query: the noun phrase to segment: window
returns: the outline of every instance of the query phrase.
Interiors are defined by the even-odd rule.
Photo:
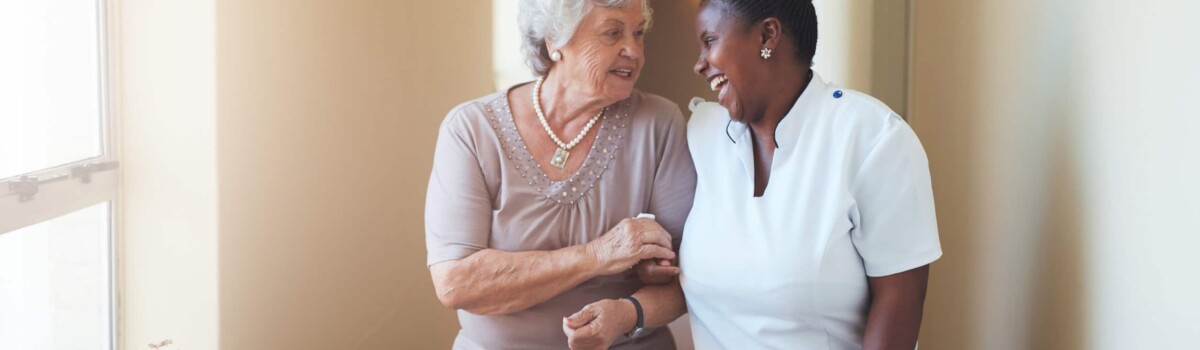
[[[0,1],[0,45],[5,51],[0,57],[0,349],[115,349],[114,236],[113,222],[117,187],[114,125],[108,97],[107,22],[109,10],[104,0]]]

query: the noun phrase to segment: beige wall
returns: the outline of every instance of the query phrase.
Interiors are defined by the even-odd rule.
[[[818,18],[818,47],[814,61],[814,70],[827,80],[837,85],[866,92],[871,92],[873,72],[873,36],[875,24],[873,20],[874,1],[813,0]]]
[[[124,0],[113,2],[114,51],[116,108],[121,138],[121,194],[118,201],[119,253],[119,311],[121,349],[146,349],[145,345],[169,339],[187,349],[218,349],[217,197],[216,80],[215,1],[181,0]]]
[[[121,101],[124,119],[123,200],[121,249],[122,349],[145,349],[145,344],[170,339],[181,349],[347,349],[448,348],[458,328],[453,312],[438,305],[424,263],[423,202],[437,126],[450,107],[490,91],[490,6],[464,6],[457,2],[293,1],[154,1],[120,0]]]
[[[902,115],[907,115],[908,65],[908,8],[911,0],[874,0],[870,1],[814,0],[818,21],[818,43],[813,69],[826,80],[836,85],[864,92],[874,96]]]
[[[437,303],[425,264],[423,220],[424,196],[438,124],[452,106],[491,91],[491,6],[470,6],[454,1],[220,1],[217,10],[220,200],[221,349],[447,349],[457,330],[455,315]]]
[[[911,0],[875,0],[873,4],[871,35],[871,86],[866,92],[877,98],[903,116],[908,117],[909,65],[910,16]]]
[[[693,73],[692,69],[699,55],[699,49],[695,36],[694,18],[698,8],[698,0],[655,0],[650,2],[654,12],[654,25],[644,40],[646,62],[636,87],[640,90],[662,96],[678,104],[687,117],[687,103],[693,97],[700,97],[710,100],[717,98],[701,77]]]
[[[929,154],[945,255],[934,267],[921,343],[926,349],[1177,349],[1193,346],[1183,335],[1200,333],[1199,285],[1191,276],[1197,263],[1194,251],[1200,242],[1190,221],[1200,210],[1192,199],[1200,194],[1194,130],[1200,125],[1187,103],[1200,94],[1200,69],[1196,68],[1200,42],[1179,39],[1200,31],[1200,26],[1184,17],[1200,9],[1194,2],[1164,1],[1152,4],[1120,1],[916,1],[912,107],[912,122]]]

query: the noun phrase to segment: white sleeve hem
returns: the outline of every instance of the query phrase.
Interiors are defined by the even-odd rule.
[[[942,255],[941,249],[939,248],[903,261],[889,264],[885,266],[876,267],[866,266],[866,273],[868,277],[883,277],[911,270],[931,263],[939,259]]]

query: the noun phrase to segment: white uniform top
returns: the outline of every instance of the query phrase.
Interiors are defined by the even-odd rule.
[[[768,185],[762,197],[753,197],[754,175],[751,135],[746,125],[730,121],[727,110],[712,102],[694,104],[687,136],[698,176],[695,201],[685,226],[680,255],[682,278],[696,349],[861,349],[869,305],[868,278],[899,273],[931,263],[941,256],[927,159],[917,137],[904,120],[879,101],[859,92],[832,88],[814,73],[812,81],[776,129],[777,143]]]

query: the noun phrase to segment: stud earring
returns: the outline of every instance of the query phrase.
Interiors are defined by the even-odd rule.
[[[550,59],[555,62],[559,61],[562,59],[562,55],[560,51],[556,50],[550,54]]]
[[[760,56],[765,60],[769,59],[772,55],[772,49],[768,48],[763,48],[760,52]]]

